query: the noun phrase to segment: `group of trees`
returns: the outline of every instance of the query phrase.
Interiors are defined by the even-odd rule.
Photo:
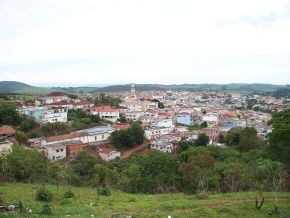
[[[104,103],[102,104],[107,104],[113,107],[117,106],[122,102],[121,99],[112,97],[104,94],[105,93],[102,93],[94,99],[94,103],[97,105],[100,104]]]
[[[224,136],[225,135],[220,135],[220,141],[218,142],[225,143],[229,146],[233,147],[242,152],[246,152],[255,149],[259,149],[265,147],[265,146],[264,142],[260,139],[258,138],[256,129],[252,127],[247,127],[243,128],[235,128],[231,130]]]
[[[111,143],[118,148],[125,147],[130,147],[137,144],[143,144],[144,140],[144,130],[140,125],[138,122],[133,122],[135,123],[132,123],[131,127],[127,129],[118,131],[115,131],[111,134],[110,139]]]
[[[99,125],[100,125],[102,120],[101,119],[99,115],[91,115],[82,109],[73,109],[68,111],[68,120],[72,122],[72,127],[77,128],[75,129],[80,128],[84,126]]]

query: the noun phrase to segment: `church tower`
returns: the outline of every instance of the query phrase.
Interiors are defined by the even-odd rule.
[[[134,88],[134,83],[132,83],[131,86],[131,95],[134,96],[136,95],[135,86]]]

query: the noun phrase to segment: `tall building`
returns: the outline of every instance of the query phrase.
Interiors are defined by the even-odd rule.
[[[134,85],[134,83],[132,83],[131,86],[131,94],[134,96],[136,93]]]

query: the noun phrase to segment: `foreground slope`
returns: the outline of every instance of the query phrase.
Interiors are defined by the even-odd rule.
[[[52,217],[126,217],[130,216],[135,217],[168,217],[169,214],[173,217],[264,217],[268,217],[268,208],[274,209],[274,197],[273,193],[265,193],[266,199],[264,204],[261,210],[255,209],[254,193],[237,193],[213,195],[209,195],[207,200],[198,200],[195,195],[173,194],[147,195],[139,194],[128,194],[117,191],[113,192],[111,196],[107,197],[101,196],[98,200],[97,190],[90,188],[71,188],[76,196],[71,199],[63,199],[63,193],[68,190],[68,187],[49,186],[45,186],[52,191],[54,195],[54,200],[51,204],[52,210]],[[0,213],[0,217],[47,217],[40,214],[43,203],[35,201],[35,195],[37,188],[41,185],[21,184],[1,184],[0,191],[4,196],[5,203],[12,203],[17,204],[20,198],[24,205],[32,210],[32,213],[22,214],[18,214],[18,212]],[[283,217],[290,217],[290,193],[279,193],[279,206],[281,209]],[[271,217],[281,217],[276,214]]]

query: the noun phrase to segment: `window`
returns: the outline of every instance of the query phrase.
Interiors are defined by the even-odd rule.
[[[102,139],[104,139],[104,135],[102,135]]]
[[[59,152],[58,148],[56,151],[57,152]]]
[[[63,149],[61,149],[61,152],[63,152]]]

